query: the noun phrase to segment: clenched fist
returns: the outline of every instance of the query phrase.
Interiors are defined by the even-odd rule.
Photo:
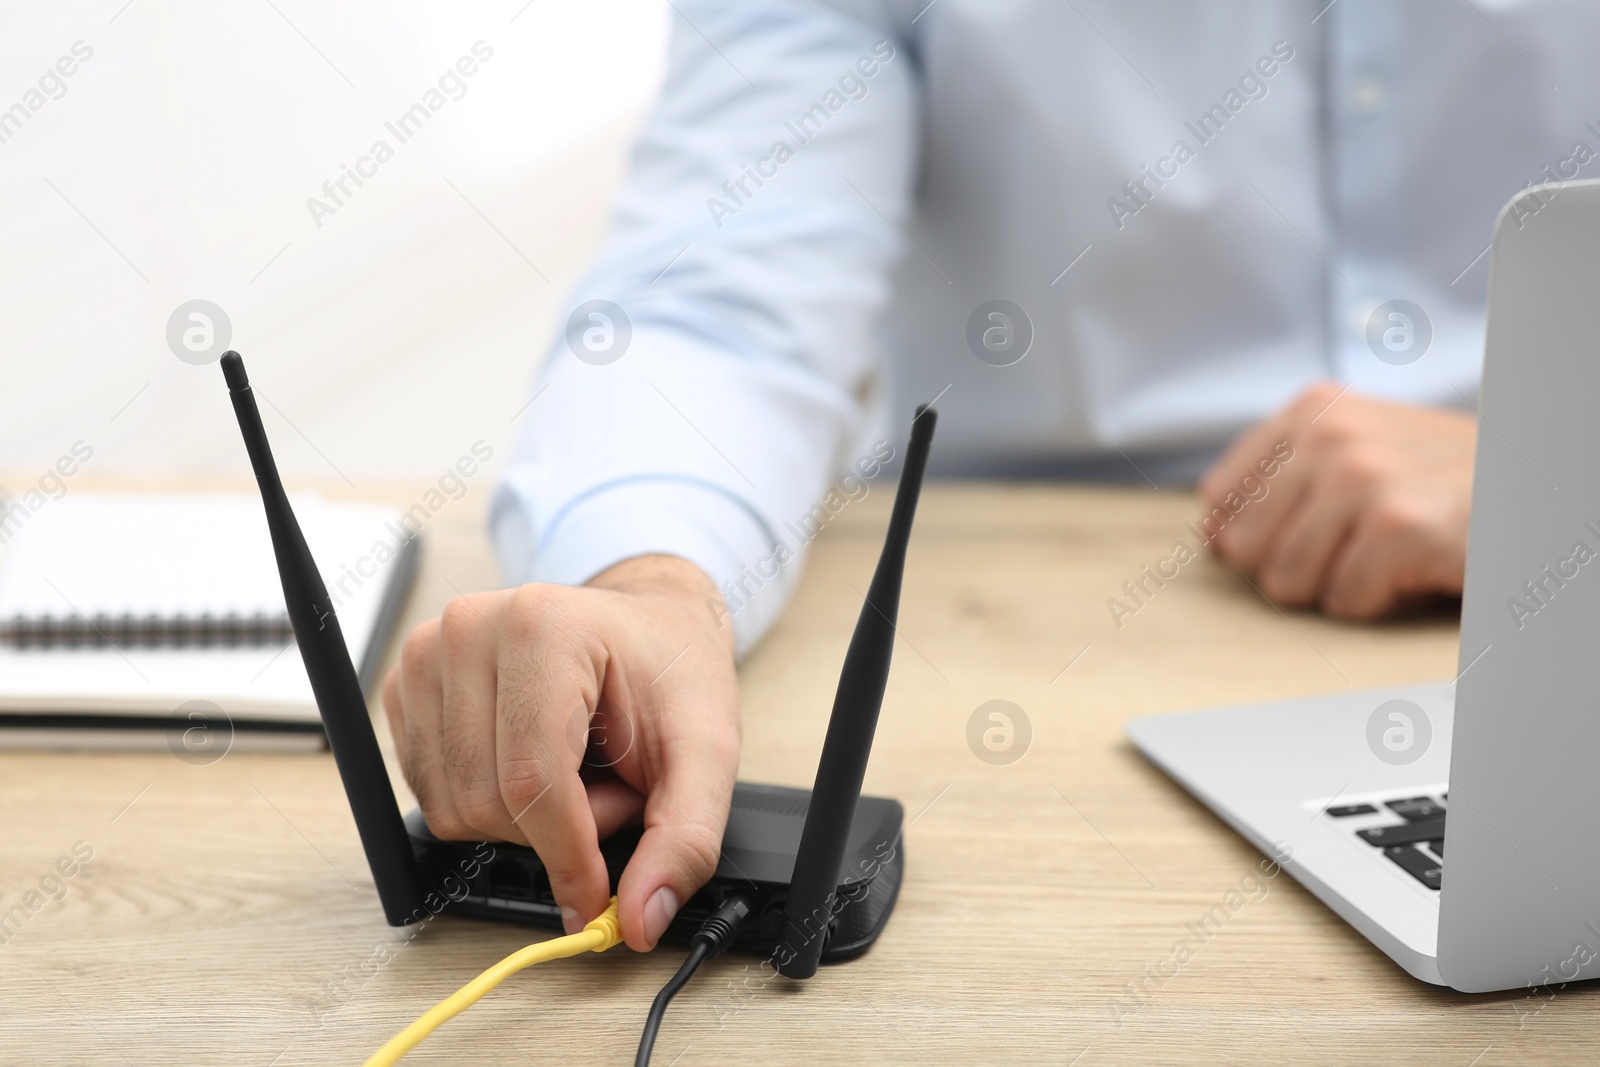
[[[644,833],[617,889],[623,937],[634,950],[651,950],[678,909],[715,871],[738,763],[740,731],[732,632],[705,605],[721,601],[711,580],[695,566],[675,557],[645,556],[620,563],[580,588],[538,584],[459,597],[408,636],[400,663],[387,677],[382,696],[401,762],[431,831],[442,838],[500,840],[530,845],[543,860],[569,933],[600,915],[611,891],[598,840],[643,817]]]
[[[1243,433],[1203,477],[1198,490],[1209,509],[1248,499],[1217,532],[1213,545],[1224,560],[1256,578],[1264,594],[1282,606],[1319,606],[1331,616],[1368,620],[1391,612],[1409,600],[1435,594],[1459,595],[1463,587],[1476,429],[1474,417],[1449,410],[1399,405],[1351,394],[1328,382],[1311,388],[1284,411]],[[1271,464],[1275,472],[1267,492],[1258,496],[1263,458],[1282,460],[1286,453],[1293,459]]]

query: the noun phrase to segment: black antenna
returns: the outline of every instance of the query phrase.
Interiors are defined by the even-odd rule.
[[[221,365],[264,504],[290,620],[388,923],[400,927],[425,914],[422,872],[403,822],[368,715],[365,698],[325,586],[283,488],[241,357],[232,350],[221,356]]]
[[[799,846],[786,905],[786,941],[777,957],[779,974],[800,980],[815,975],[824,948],[843,861],[861,790],[890,669],[906,554],[937,413],[924,404],[917,411],[885,543],[846,655]]]

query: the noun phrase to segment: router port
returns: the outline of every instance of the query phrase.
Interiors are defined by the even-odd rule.
[[[786,897],[781,894],[776,894],[767,901],[758,917],[755,928],[764,939],[778,939],[782,932],[785,923]]]

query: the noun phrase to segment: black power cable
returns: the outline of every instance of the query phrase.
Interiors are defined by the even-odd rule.
[[[704,962],[717,957],[730,946],[751,915],[752,902],[742,895],[731,894],[701,926],[692,937],[690,953],[678,970],[655,997],[648,1015],[635,1061],[635,1067],[648,1067],[656,1038],[668,1005]]]

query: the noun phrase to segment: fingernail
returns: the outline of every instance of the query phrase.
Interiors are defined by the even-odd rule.
[[[575,934],[583,931],[584,924],[579,913],[574,909],[566,907],[561,907],[561,916],[564,929],[567,934]]]
[[[643,917],[646,937],[653,944],[659,940],[680,907],[680,902],[676,893],[669,887],[663,886],[654,893],[645,905]]]

